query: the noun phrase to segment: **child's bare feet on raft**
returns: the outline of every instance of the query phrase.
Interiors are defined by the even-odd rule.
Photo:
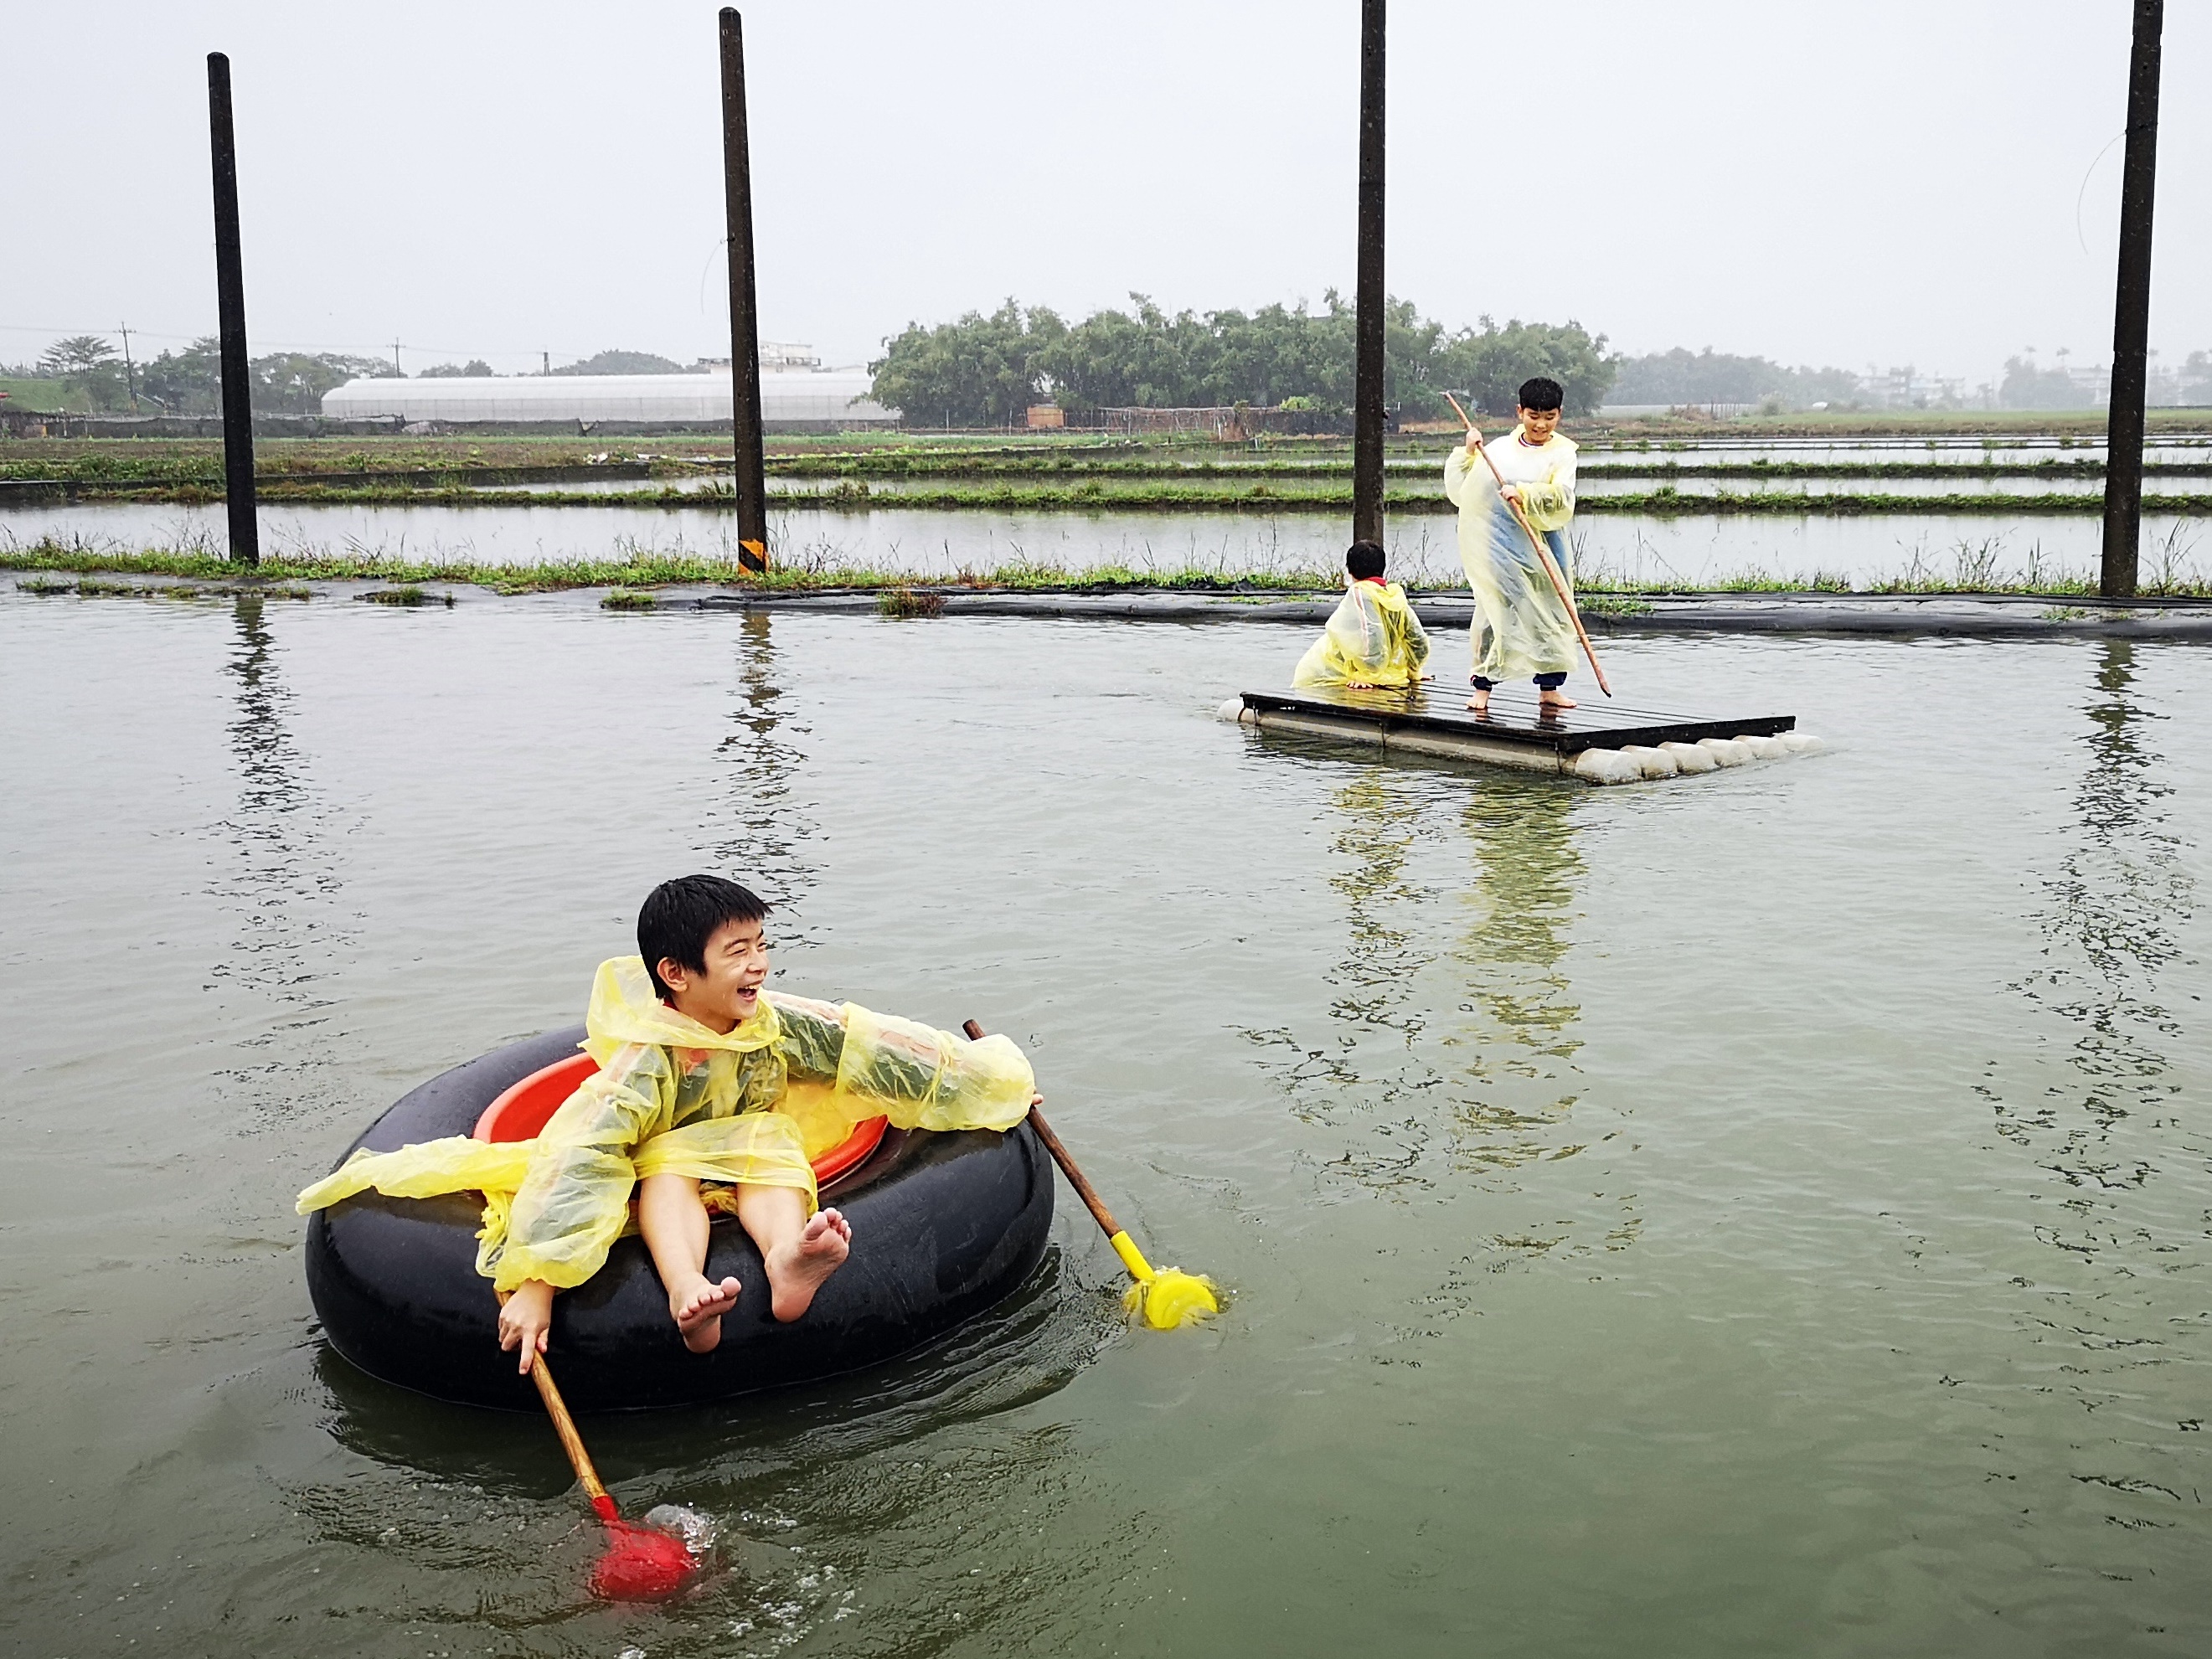
[[[1478,688],[1474,691],[1466,705],[1467,708],[1480,714],[1487,714],[1490,694],[1487,690]]]
[[[1576,701],[1567,697],[1562,692],[1547,690],[1540,692],[1539,702],[1540,707],[1561,709],[1571,709],[1578,706]]]
[[[797,1238],[766,1256],[765,1266],[771,1289],[771,1310],[775,1320],[789,1322],[805,1314],[820,1286],[849,1255],[850,1224],[836,1209],[824,1209],[809,1219]]]
[[[735,1277],[726,1277],[718,1285],[700,1274],[694,1283],[670,1292],[668,1304],[687,1348],[695,1352],[706,1353],[718,1346],[721,1334],[720,1319],[735,1307],[741,1290],[740,1283]]]

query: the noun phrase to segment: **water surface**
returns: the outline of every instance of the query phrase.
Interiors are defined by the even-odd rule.
[[[1629,639],[1608,647],[1615,685],[1636,702],[1798,712],[1835,753],[1698,780],[1608,791],[1268,740],[1209,718],[1229,690],[1280,681],[1303,641],[1279,629],[600,612],[582,599],[468,599],[450,611],[0,596],[0,1415],[11,1501],[0,1514],[0,1632],[22,1653],[1344,1655],[2189,1654],[2203,1652],[2212,1199],[2201,912],[2212,659],[2185,647]],[[597,1607],[580,1588],[592,1535],[545,1425],[398,1395],[325,1352],[304,1292],[292,1194],[406,1087],[490,1046],[571,1019],[652,880],[702,866],[743,876],[776,898],[782,981],[950,1024],[972,1014],[1030,1048],[1063,1132],[1155,1256],[1216,1273],[1236,1294],[1217,1328],[1165,1337],[1120,1327],[1115,1262],[1064,1193],[1052,1259],[1022,1297],[943,1349],[860,1377],[719,1409],[586,1425],[623,1503],[690,1502],[728,1528],[727,1571],[669,1608]]]

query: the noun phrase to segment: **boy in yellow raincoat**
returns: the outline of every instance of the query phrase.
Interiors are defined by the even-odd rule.
[[[1562,581],[1572,592],[1572,577],[1564,532],[1574,513],[1577,444],[1558,433],[1564,391],[1555,380],[1538,376],[1519,388],[1516,430],[1489,448],[1490,459],[1504,481],[1503,495],[1481,455],[1482,440],[1471,428],[1463,448],[1452,450],[1444,465],[1445,492],[1458,509],[1458,544],[1476,605],[1470,710],[1486,714],[1492,688],[1498,680],[1531,677],[1543,708],[1563,709],[1577,706],[1563,690],[1578,643],[1572,620],[1508,502],[1516,501],[1532,528],[1542,537]]]
[[[1431,649],[1425,631],[1407,603],[1401,584],[1384,580],[1386,554],[1379,542],[1358,541],[1346,553],[1346,592],[1327,623],[1324,635],[1306,651],[1293,673],[1293,685],[1300,688],[1340,686],[1355,690],[1408,687],[1419,683]]]
[[[902,1128],[1012,1128],[1036,1099],[1030,1065],[1008,1038],[973,1041],[864,1009],[767,993],[766,903],[739,884],[703,874],[664,883],[647,896],[638,920],[639,956],[603,963],[594,981],[583,1046],[601,1067],[556,1111],[534,1141],[489,1145],[459,1136],[354,1158],[299,1197],[303,1214],[369,1188],[401,1198],[479,1189],[488,1199],[477,1266],[503,1299],[498,1326],[501,1349],[519,1351],[522,1372],[545,1347],[554,1294],[588,1281],[626,1228],[635,1191],[637,1224],[667,1292],[670,1312],[688,1348],[710,1352],[741,1288],[735,1278],[706,1279],[710,1199],[734,1213],[761,1250],[776,1320],[796,1321],[850,1252],[851,1226],[836,1209],[818,1210],[810,1157],[843,1139],[855,1123],[881,1115]],[[702,1182],[729,1185],[702,1194]]]

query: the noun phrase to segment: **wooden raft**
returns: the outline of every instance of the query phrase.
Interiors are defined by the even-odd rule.
[[[1540,771],[1570,774],[1601,783],[1715,769],[1711,765],[1669,765],[1652,758],[1655,752],[1680,756],[1685,747],[1703,747],[1720,767],[1775,756],[1781,745],[1765,742],[1794,732],[1796,716],[1773,714],[1721,718],[1642,709],[1591,697],[1569,710],[1540,709],[1533,690],[1502,687],[1493,691],[1487,714],[1480,716],[1465,708],[1466,689],[1429,685],[1401,690],[1306,690],[1242,693],[1237,719],[1261,728]],[[1817,746],[1812,739],[1790,738],[1791,753]]]

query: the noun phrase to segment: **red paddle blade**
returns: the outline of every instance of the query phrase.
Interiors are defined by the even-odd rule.
[[[665,1533],[620,1522],[610,1522],[608,1547],[593,1568],[588,1585],[592,1595],[608,1601],[654,1600],[672,1595],[684,1586],[696,1570],[696,1562],[682,1540]]]

